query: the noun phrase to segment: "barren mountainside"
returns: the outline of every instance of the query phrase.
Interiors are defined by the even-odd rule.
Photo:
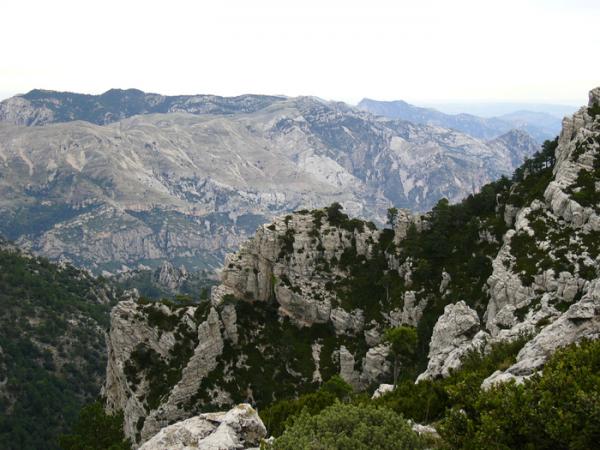
[[[210,96],[166,97],[134,91],[110,91],[100,96],[37,91],[0,102],[0,232],[25,247],[56,260],[62,258],[100,273],[143,264],[156,267],[166,258],[176,266],[183,264],[189,269],[220,266],[225,251],[235,247],[252,235],[259,225],[287,212],[340,202],[349,214],[380,223],[385,222],[385,210],[392,205],[423,211],[429,209],[443,196],[455,202],[478,190],[485,183],[512,172],[524,158],[539,148],[527,134],[514,130],[487,143],[456,131],[401,121],[377,118],[348,106],[307,97],[292,98],[257,96],[226,98]]]

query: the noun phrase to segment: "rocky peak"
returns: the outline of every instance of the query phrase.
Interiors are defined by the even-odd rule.
[[[214,304],[219,304],[226,293],[235,297],[264,301],[275,300],[279,305],[280,313],[289,317],[299,324],[308,325],[333,321],[340,330],[355,327],[346,325],[350,318],[336,308],[336,298],[327,285],[346,273],[340,263],[351,254],[355,257],[368,257],[378,240],[379,232],[374,225],[358,221],[352,221],[344,214],[331,208],[297,213],[278,218],[271,224],[261,226],[254,237],[245,243],[238,253],[227,255],[221,277],[222,285],[214,291],[212,299]]]
[[[473,314],[464,313],[450,322],[448,311],[438,319],[431,342],[429,367],[420,379],[444,374],[443,366],[460,366],[460,358],[454,357],[473,347],[481,349],[488,343],[513,340],[527,336],[531,339],[517,356],[517,362],[506,371],[497,373],[484,382],[485,387],[499,381],[529,376],[539,370],[550,355],[558,348],[586,338],[598,338],[597,323],[600,311],[597,306],[597,288],[600,265],[600,195],[600,169],[600,88],[591,91],[589,105],[563,121],[563,129],[557,142],[543,149],[547,153],[555,147],[553,154],[539,155],[524,178],[513,186],[507,201],[505,213],[510,208],[515,223],[504,235],[502,245],[492,264],[493,270],[487,281],[490,297],[481,326],[485,331],[480,331],[471,341],[452,331],[441,331],[451,323],[469,323],[468,318],[478,321]],[[522,185],[532,186],[533,179],[546,188],[533,196],[522,190]],[[530,195],[529,201],[519,204],[519,196]],[[554,158],[555,166],[548,165]],[[444,343],[442,337],[451,340]]]
[[[170,262],[165,260],[161,265],[154,273],[154,279],[159,285],[163,286],[172,291],[177,291],[188,278],[189,274],[187,270],[183,265],[176,269]]]
[[[348,217],[335,203],[331,207],[310,211],[301,211],[277,218],[271,224],[260,226],[255,236],[244,244],[238,253],[228,255],[221,276],[221,284],[213,289],[210,302],[197,305],[138,302],[123,302],[113,309],[109,339],[109,359],[105,392],[110,410],[124,410],[126,435],[138,443],[143,443],[164,426],[208,408],[225,407],[235,402],[251,400],[263,405],[283,396],[287,397],[339,374],[357,390],[391,380],[390,348],[380,340],[384,330],[393,325],[418,321],[425,305],[408,295],[406,302],[391,304],[386,299],[371,296],[368,300],[371,308],[349,302],[340,284],[358,264],[364,264],[376,257],[385,262],[384,248],[393,247],[391,230],[378,230],[373,224]],[[274,387],[269,377],[278,372],[278,385]]]

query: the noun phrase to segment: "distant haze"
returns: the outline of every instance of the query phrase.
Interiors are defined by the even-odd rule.
[[[364,97],[386,100],[403,99],[412,103],[494,101],[585,104],[588,90],[600,83],[600,58],[596,58],[600,44],[600,3],[596,0],[527,0],[483,1],[472,0],[403,2],[346,0],[287,2],[272,0],[183,1],[124,1],[80,2],[69,0],[5,0],[2,5],[0,73],[0,93],[7,96],[37,88],[98,94],[112,88],[134,88],[166,94],[205,93],[228,96],[246,93],[296,95],[309,95],[355,103]]]
[[[456,102],[450,103],[416,102],[421,106],[433,108],[448,114],[452,114],[467,113],[483,117],[491,117],[500,116],[518,111],[528,111],[543,112],[554,116],[560,118],[571,114],[586,103],[584,98],[578,103],[557,105],[548,103],[524,103],[502,102],[489,103],[477,102]]]

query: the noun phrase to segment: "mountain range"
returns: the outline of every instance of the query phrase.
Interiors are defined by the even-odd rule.
[[[228,98],[206,95],[169,97],[132,90],[112,90],[97,96],[36,90],[0,102],[0,233],[28,249],[56,260],[66,260],[98,272],[127,270],[141,264],[157,268],[166,258],[176,265],[184,264],[190,269],[220,266],[225,251],[236,247],[262,224],[281,213],[340,202],[349,213],[379,223],[385,222],[385,211],[392,205],[419,211],[428,210],[443,196],[455,202],[478,190],[482,185],[501,176],[510,175],[519,164],[538,149],[538,143],[523,130],[512,130],[486,141],[452,129],[375,116],[345,104],[304,97],[295,98],[249,95]]]
[[[415,106],[401,100],[395,101],[379,101],[366,98],[359,102],[358,108],[380,116],[396,119],[405,120],[418,124],[436,126],[457,130],[481,139],[492,139],[511,130],[516,129],[525,131],[540,143],[546,140],[554,138],[559,132],[561,128],[561,118],[545,112],[518,110],[495,117],[480,117],[475,115],[463,113],[455,114],[446,114],[435,109]]]

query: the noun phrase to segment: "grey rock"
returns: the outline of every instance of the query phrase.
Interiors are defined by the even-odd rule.
[[[362,386],[367,386],[373,383],[381,382],[381,380],[390,376],[392,368],[389,358],[390,350],[388,345],[384,344],[380,344],[368,350],[364,358],[362,372],[360,376],[360,381]]]
[[[390,384],[380,384],[373,394],[371,398],[376,399],[394,390],[394,385]]]
[[[186,450],[190,449],[207,450],[237,450],[258,447],[266,434],[266,428],[255,410],[249,404],[240,404],[226,412],[205,413],[168,426],[164,428],[140,447],[140,450]]]
[[[588,291],[581,300],[571,305],[568,310],[552,323],[541,330],[532,340],[525,344],[517,356],[517,361],[503,373],[499,372],[494,374],[484,381],[484,386],[488,387],[496,382],[512,379],[522,380],[525,376],[529,376],[541,369],[550,356],[559,348],[578,342],[584,339],[600,339],[600,280],[594,280],[590,285]]]
[[[463,358],[472,350],[482,350],[489,336],[485,331],[480,331],[480,322],[476,312],[463,301],[445,306],[443,315],[439,317],[434,327],[430,343],[429,360],[426,371],[419,375],[416,382],[448,376],[451,370],[459,368]]]
[[[354,356],[346,347],[342,345],[339,350],[340,377],[349,384],[355,389],[360,389],[361,385],[359,377],[360,377],[360,373],[355,369],[355,360]]]

